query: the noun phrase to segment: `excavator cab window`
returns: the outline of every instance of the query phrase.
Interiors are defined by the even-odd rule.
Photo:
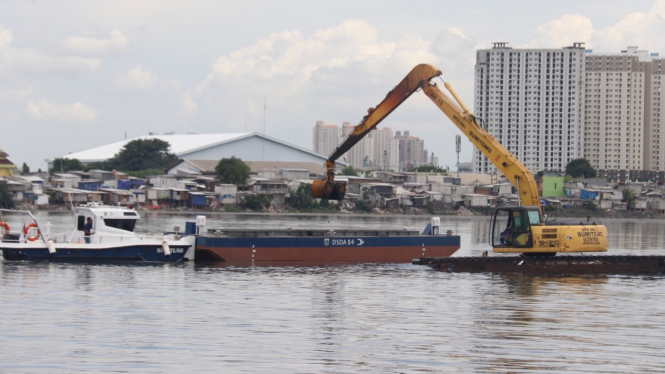
[[[532,217],[535,225],[541,225],[539,211],[535,211],[529,210],[524,207],[513,207],[511,208],[500,208],[496,210],[492,221],[490,237],[491,242],[490,245],[494,246],[509,247],[532,247],[531,221]],[[535,217],[532,212],[539,213]]]

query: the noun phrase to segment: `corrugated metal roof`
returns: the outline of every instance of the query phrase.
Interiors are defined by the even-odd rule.
[[[180,158],[194,152],[231,142],[251,137],[258,137],[319,157],[325,160],[326,157],[315,153],[310,150],[261,134],[257,132],[251,133],[233,133],[211,134],[183,134],[155,135],[141,136],[112,143],[100,146],[86,150],[61,156],[62,158],[77,159],[83,162],[90,162],[106,160],[111,158],[116,154],[130,141],[140,139],[159,139],[168,142],[171,146],[170,150]],[[337,164],[343,166],[348,165],[348,163],[338,159]],[[220,161],[216,160],[215,166]],[[297,166],[291,168],[301,168]]]
[[[250,133],[227,133],[225,134],[182,134],[141,136],[103,145],[86,150],[61,156],[62,158],[77,159],[84,162],[109,159],[119,152],[125,145],[131,141],[139,139],[159,139],[168,142],[171,146],[170,150],[178,156],[226,142],[242,138],[253,134]]]

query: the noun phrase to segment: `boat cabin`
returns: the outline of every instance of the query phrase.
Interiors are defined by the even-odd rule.
[[[137,222],[140,218],[139,214],[134,210],[118,206],[111,206],[94,203],[91,203],[79,206],[74,209],[75,221],[75,228],[72,239],[75,241],[82,241],[84,236],[84,228],[88,218],[92,218],[92,226],[90,242],[101,242],[122,240],[123,237],[134,237],[134,230]]]
[[[543,224],[541,214],[539,207],[519,206],[515,207],[504,207],[496,209],[491,223],[490,246],[494,247],[533,248],[533,243],[532,226],[539,226]]]

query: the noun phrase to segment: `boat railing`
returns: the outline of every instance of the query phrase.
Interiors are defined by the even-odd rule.
[[[25,234],[21,238],[21,232],[7,232],[2,238],[2,242],[9,243],[21,243],[42,242],[42,237],[45,242],[50,240],[56,243],[66,243],[68,235],[67,234],[49,233],[45,233],[38,235],[40,236],[32,237],[26,236]]]
[[[73,235],[57,233],[40,233],[38,237],[32,236],[22,235],[22,231],[10,231],[0,238],[2,242],[9,243],[42,243],[50,241],[54,243],[86,243],[84,235],[77,233]],[[129,234],[118,234],[106,233],[103,235],[92,234],[89,243],[94,243],[98,244],[114,242],[118,242],[148,240],[158,240],[163,238],[163,235],[153,234],[142,234],[138,235],[133,233]]]

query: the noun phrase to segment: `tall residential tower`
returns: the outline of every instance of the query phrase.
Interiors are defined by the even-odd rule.
[[[581,42],[562,49],[512,49],[504,43],[495,43],[492,49],[478,50],[476,55],[474,98],[475,115],[483,120],[487,130],[526,166],[533,173],[544,170],[563,171],[570,160],[583,157],[584,135],[583,126],[585,63],[585,51]],[[474,150],[473,167],[475,172],[492,173],[497,169],[479,151]]]
[[[609,180],[619,181],[634,180],[657,180],[661,183],[665,182],[665,145],[660,138],[661,130],[665,131],[661,110],[665,105],[665,95],[661,95],[661,86],[663,78],[664,59],[632,46],[617,54],[604,54],[588,53],[586,59],[586,68],[585,157],[598,172]]]
[[[321,121],[317,121],[313,131],[313,150],[314,152],[327,157],[333,152],[339,143],[339,128],[335,125],[328,125]]]

